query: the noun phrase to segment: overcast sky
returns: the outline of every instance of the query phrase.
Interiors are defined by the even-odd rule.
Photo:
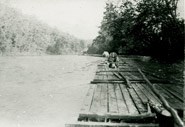
[[[92,39],[96,37],[97,36],[98,28],[102,19],[106,0],[10,0],[13,7],[17,8],[23,12],[25,14],[33,15],[37,17],[38,19],[43,21],[52,26],[56,27],[64,32],[67,32],[79,38],[84,39]]]
[[[106,0],[0,0],[1,1],[5,1],[10,4],[14,7],[19,9],[20,10],[25,14],[32,15],[36,16],[39,19],[53,27],[56,27],[64,32],[67,32],[79,38],[84,39],[94,39],[97,35],[99,29],[98,28],[102,19]],[[183,1],[185,0],[179,0],[181,1],[179,5],[179,7],[181,11],[182,13],[183,6]],[[185,13],[183,11],[183,13],[180,14],[184,16],[182,17],[185,17]]]

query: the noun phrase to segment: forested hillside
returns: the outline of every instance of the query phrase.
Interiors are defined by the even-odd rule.
[[[111,2],[107,2],[106,6],[103,19],[101,23],[99,34],[93,41],[92,46],[88,49],[88,53],[101,53],[105,50],[110,51],[108,52],[114,51],[120,54],[145,55],[149,55],[155,58],[159,59],[163,61],[175,61],[181,59],[183,59],[184,55],[184,20],[180,18],[177,12],[177,5],[179,0],[126,0],[116,5]]]
[[[63,33],[56,29],[50,27],[33,17],[24,15],[20,12],[13,8],[8,7],[3,4],[0,4],[0,55],[36,55],[48,53],[49,54],[73,54],[79,52],[81,52],[86,46],[85,42],[86,41],[75,38],[75,37],[65,33]]]

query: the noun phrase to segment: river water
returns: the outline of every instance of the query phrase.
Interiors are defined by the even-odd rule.
[[[83,103],[83,100],[88,90],[90,81],[93,80],[95,73],[97,65],[103,58],[94,57],[86,56],[65,55],[63,56],[34,56],[4,57],[0,57],[0,127],[64,127],[66,123],[68,123],[76,121],[78,117],[78,114]]]

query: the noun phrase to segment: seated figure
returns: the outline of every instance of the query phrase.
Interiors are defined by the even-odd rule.
[[[119,59],[117,53],[113,52],[111,52],[108,58],[109,66],[111,68],[117,68],[118,66]]]

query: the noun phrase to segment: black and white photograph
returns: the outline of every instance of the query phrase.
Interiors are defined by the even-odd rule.
[[[185,48],[185,0],[0,0],[0,127],[185,127],[185,89],[184,85],[185,77],[184,56]]]

